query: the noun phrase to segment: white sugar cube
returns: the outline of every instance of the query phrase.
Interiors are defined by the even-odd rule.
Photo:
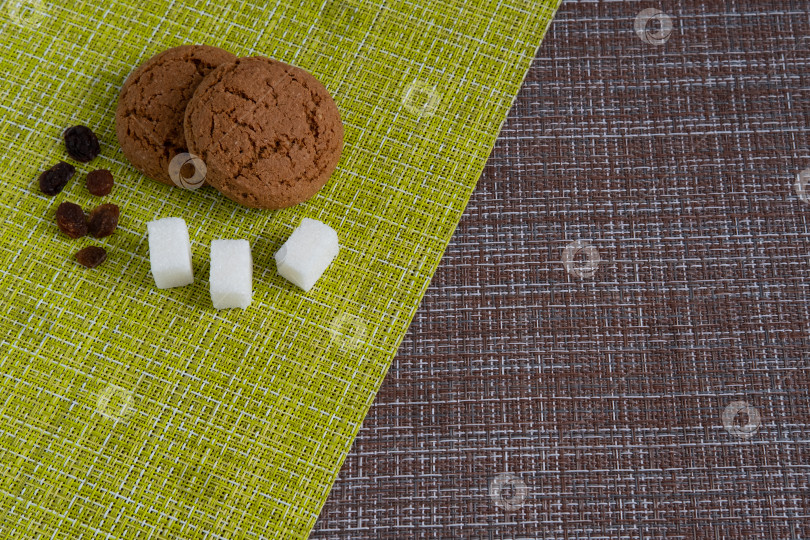
[[[150,262],[151,270],[157,288],[162,289],[183,286],[193,283],[193,276],[191,250],[187,226],[184,219],[170,217],[152,221],[147,223]]]
[[[339,250],[338,238],[335,230],[319,221],[305,217],[285,243],[275,254],[275,258],[279,274],[305,291],[309,291],[314,285],[338,254]]]
[[[212,240],[210,256],[210,292],[213,305],[215,309],[236,308],[247,308],[252,301],[252,257],[249,242],[245,240]]]

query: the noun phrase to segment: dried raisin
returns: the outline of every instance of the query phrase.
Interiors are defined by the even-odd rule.
[[[68,128],[65,132],[64,137],[67,151],[71,158],[81,162],[88,162],[97,157],[100,152],[100,147],[98,139],[91,129],[83,125],[79,125]]]
[[[79,238],[85,236],[88,231],[88,226],[86,217],[81,207],[76,204],[68,202],[62,202],[56,210],[56,222],[60,230],[70,238]]]
[[[45,195],[54,196],[61,192],[75,173],[75,167],[61,160],[60,162],[40,174],[38,181],[40,189]]]
[[[99,196],[104,196],[110,193],[114,184],[113,177],[109,170],[99,169],[88,173],[86,180],[87,189],[92,195]]]
[[[106,260],[107,254],[105,249],[97,246],[88,246],[78,251],[75,255],[75,257],[78,263],[88,268],[94,268],[98,266]]]
[[[88,220],[88,229],[90,234],[96,238],[100,238],[108,236],[113,233],[117,226],[120,211],[117,205],[108,203],[100,205],[93,210],[89,215]]]

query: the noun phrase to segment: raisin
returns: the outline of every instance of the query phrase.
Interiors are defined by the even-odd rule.
[[[75,173],[75,167],[61,160],[60,162],[40,174],[38,181],[40,189],[45,195],[54,196],[61,192]]]
[[[78,251],[75,255],[75,257],[78,263],[88,268],[95,268],[104,262],[107,257],[106,249],[96,246],[88,246]]]
[[[62,202],[56,210],[56,222],[60,230],[69,237],[74,239],[82,237],[86,235],[88,231],[87,219],[81,207],[76,204],[68,202]]]
[[[92,195],[99,196],[104,196],[110,193],[114,184],[114,180],[112,175],[109,170],[99,169],[88,173],[86,180],[87,189]]]
[[[67,151],[71,158],[81,162],[89,162],[100,154],[100,147],[98,139],[91,129],[83,125],[79,125],[68,128],[65,132],[64,137]]]
[[[90,234],[96,238],[100,238],[108,236],[113,233],[117,226],[120,211],[117,205],[108,203],[100,205],[93,210],[89,215],[88,220],[88,229]]]

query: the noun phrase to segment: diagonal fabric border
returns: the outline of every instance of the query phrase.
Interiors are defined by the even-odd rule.
[[[541,47],[459,225],[318,520],[312,539],[561,539],[810,538],[810,104],[810,3],[790,0],[677,0],[665,3],[565,1]]]
[[[3,535],[181,538],[305,537],[311,528],[467,202],[530,63],[558,5],[558,0],[532,1],[371,2],[347,1],[220,4],[159,1],[146,3],[91,0],[75,6],[31,0],[4,3],[1,23],[0,139],[7,150],[0,158],[0,202],[4,224],[0,240],[0,284],[6,292],[0,306],[0,408],[0,501]],[[147,180],[127,165],[114,139],[113,112],[119,87],[133,67],[159,50],[185,43],[215,44],[242,56],[262,53],[313,71],[334,95],[346,127],[346,146],[338,170],[324,190],[308,203],[279,212],[259,212],[237,206],[206,187],[191,193]],[[65,156],[60,134],[66,127],[81,123],[94,128],[102,143],[102,155],[91,167],[111,169],[118,183],[109,199],[122,209],[118,232],[100,243],[110,252],[107,262],[90,272],[72,261],[72,253],[92,242],[61,237],[53,221],[55,207],[65,199],[89,208],[96,203],[83,187],[84,164],[65,191],[51,199],[36,188],[37,173]],[[304,216],[322,220],[339,231],[341,255],[313,291],[304,295],[276,274],[272,254]],[[248,238],[254,254],[254,301],[248,310],[214,311],[208,298],[207,250],[213,238]],[[148,268],[145,222],[165,216],[183,216],[189,225],[196,281],[191,287],[155,290]]]

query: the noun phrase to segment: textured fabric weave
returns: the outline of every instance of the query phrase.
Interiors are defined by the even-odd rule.
[[[634,538],[810,538],[810,210],[796,192],[797,174],[810,168],[810,8],[804,0],[682,1],[668,2],[567,2],[562,5],[526,79],[471,201],[320,517],[315,538],[629,539]],[[570,274],[562,263],[566,247],[580,239],[596,247],[600,261],[592,277],[581,253]],[[634,30],[636,20],[646,8],[659,8],[670,17],[672,32],[660,46],[663,16],[651,16],[645,42]]]
[[[4,292],[0,307],[0,504],[2,537],[208,538],[305,537],[310,530],[460,216],[555,9],[556,1],[400,1],[380,3],[340,0],[321,2],[131,2],[91,0],[79,3],[10,0],[3,4],[0,44],[0,140],[4,149],[0,162],[0,286]],[[114,138],[113,116],[118,90],[131,69],[158,51],[186,42],[218,45],[240,56],[262,54],[309,69],[333,92],[346,128],[346,144],[341,163],[328,185],[310,202],[279,212],[262,212],[238,206],[206,187],[193,193],[149,181],[127,165]],[[338,230],[342,252],[312,292],[305,294],[277,275],[272,256],[304,216],[318,219]],[[208,292],[208,254],[211,239],[244,238],[251,242],[254,264],[254,299],[247,310],[214,311]],[[60,201],[73,201],[88,210],[99,203],[84,188],[84,174],[97,167],[111,169],[118,183],[105,201],[121,206],[120,228],[109,239],[71,241],[57,231],[53,214]],[[156,290],[149,271],[146,222],[168,216],[183,217],[189,225],[196,279],[193,286]],[[59,197],[44,197],[35,184],[39,172],[66,156],[61,136],[65,127],[85,123],[99,134],[103,155],[90,165],[78,165],[78,174]],[[71,260],[81,246],[105,245],[109,260],[91,272]]]

